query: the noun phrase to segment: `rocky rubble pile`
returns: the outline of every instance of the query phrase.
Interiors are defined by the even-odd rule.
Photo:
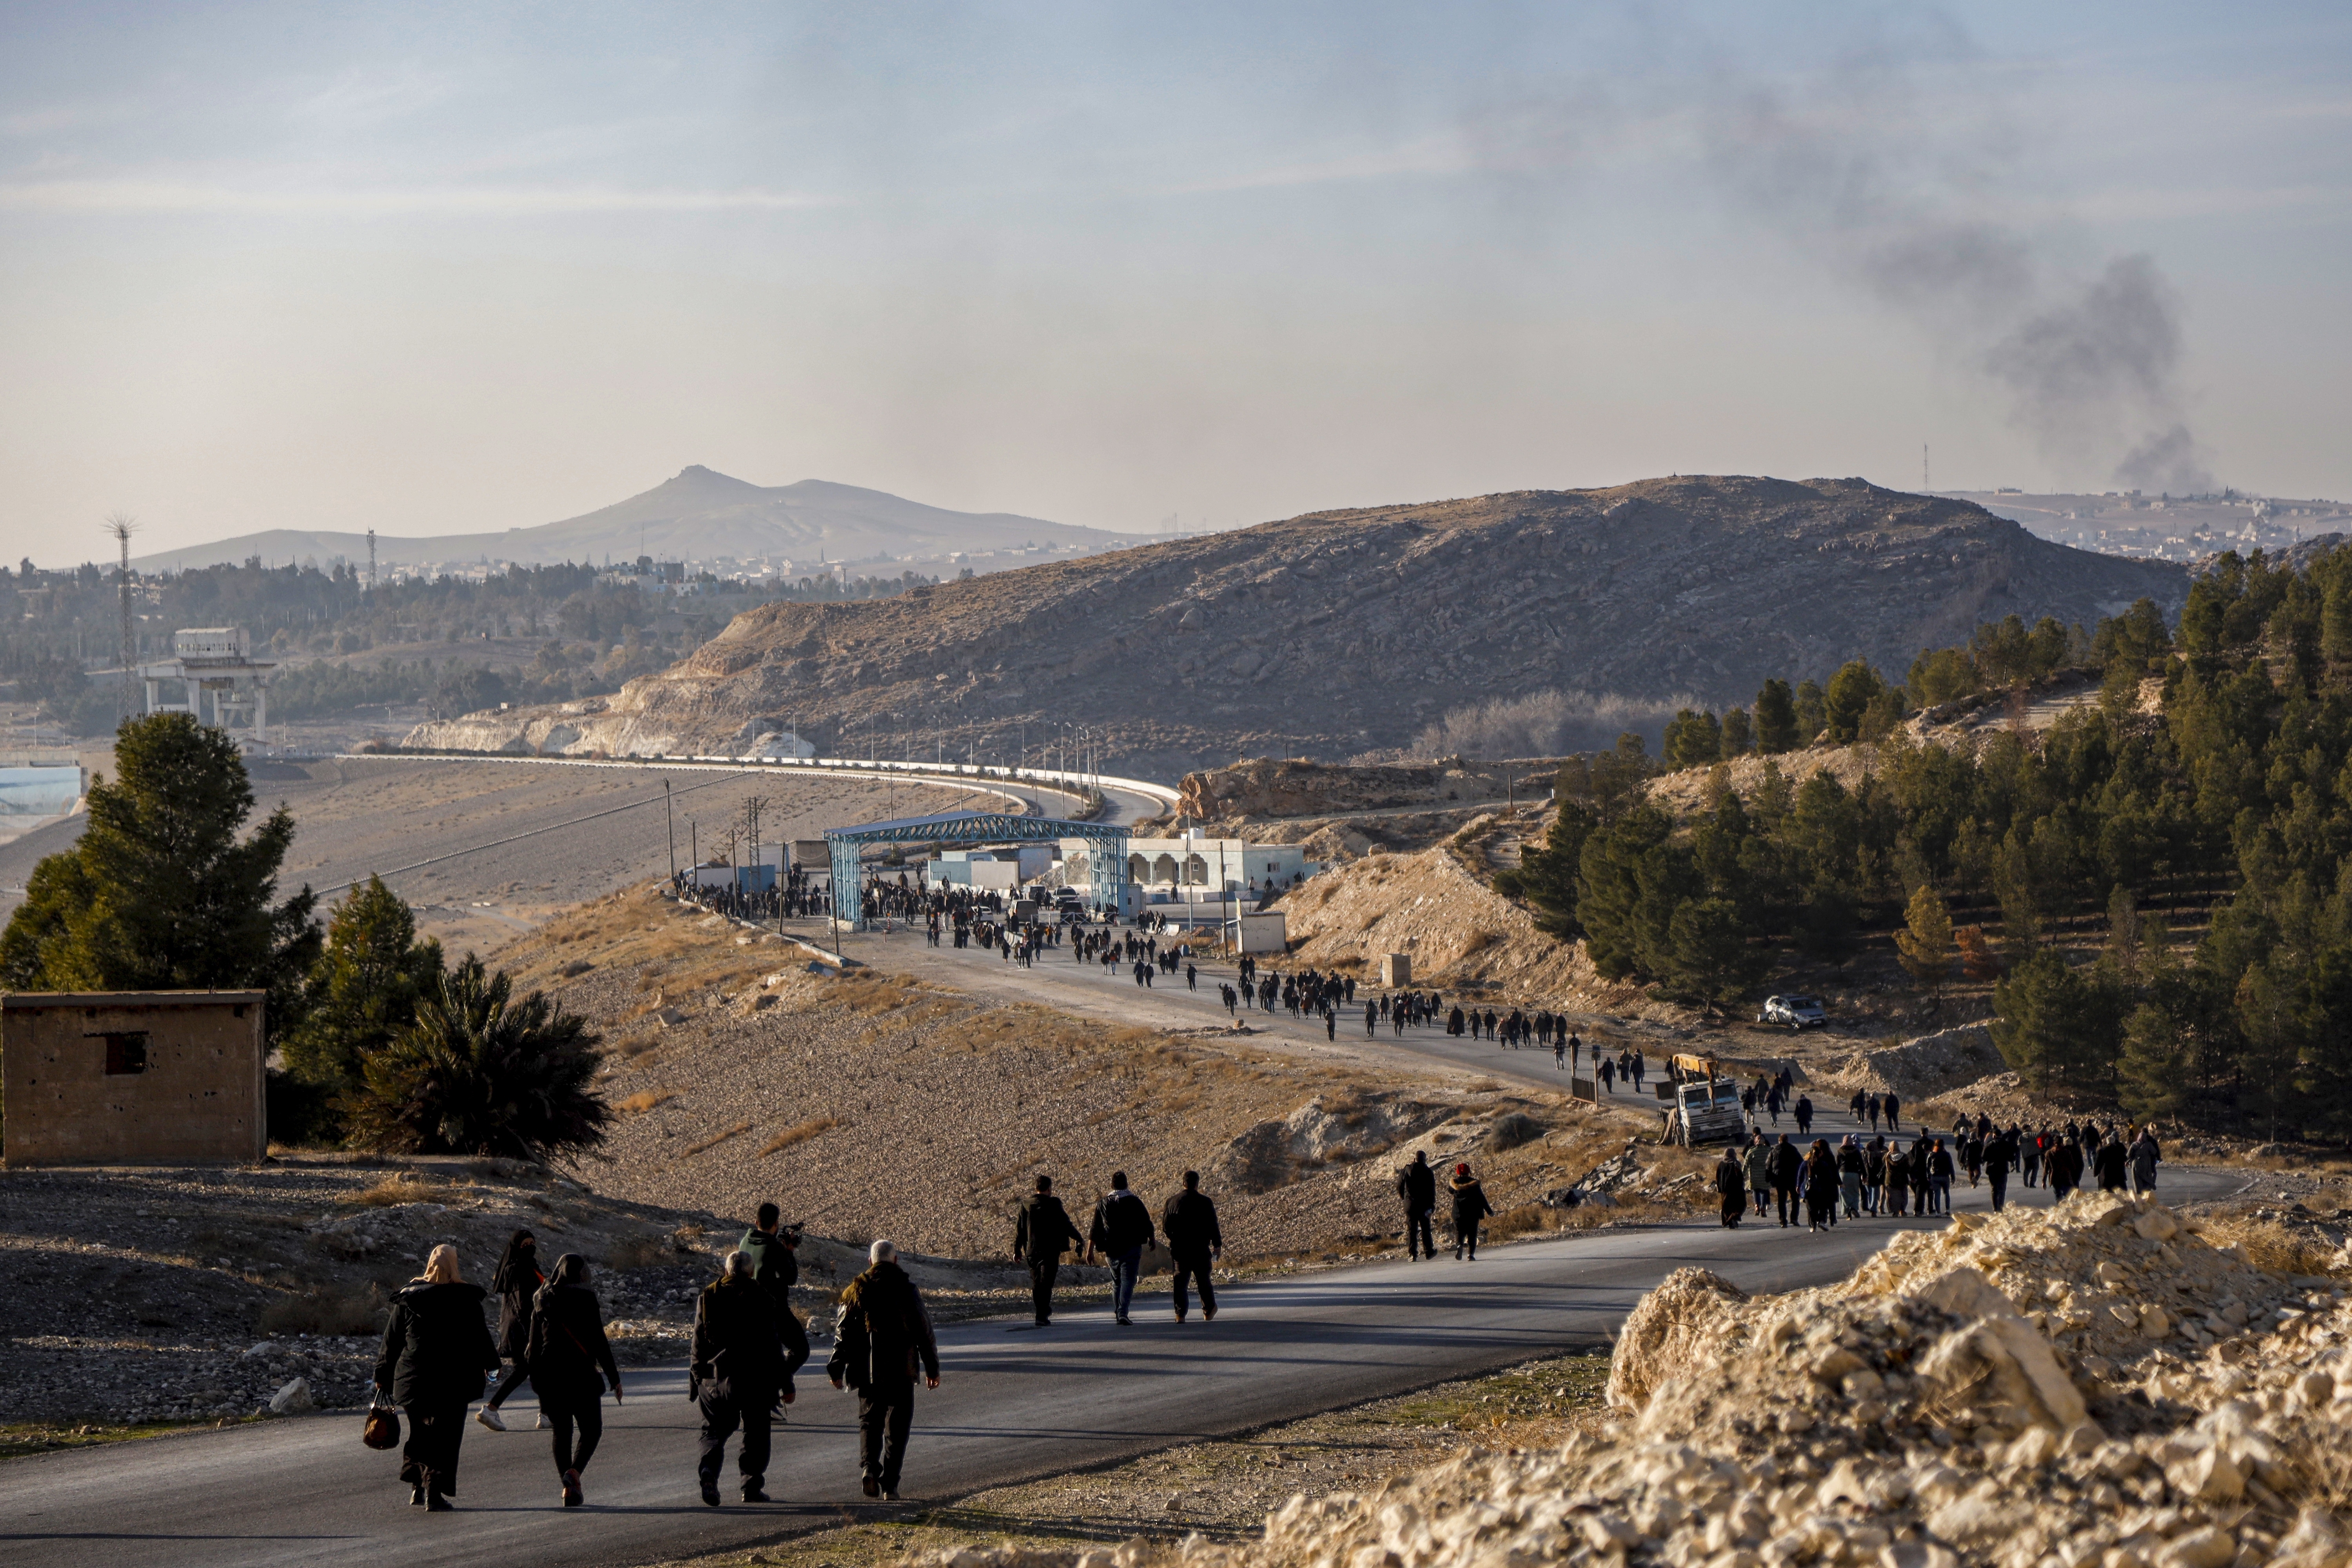
[[[2008,1568],[2211,1568],[2259,1563],[2335,1568],[2352,1563],[2352,1313],[2336,1281],[2268,1274],[2155,1203],[2108,1198],[1958,1222],[1947,1232],[1908,1234],[1840,1284],[1755,1301],[1705,1270],[1679,1270],[1628,1320],[1611,1372],[1612,1420],[1556,1452],[1465,1456],[1368,1494],[1292,1500],[1253,1547],[1222,1548],[1196,1538],[1163,1550],[1132,1542],[1102,1568],[1496,1568],[1543,1562],[1686,1564],[1881,1563],[1890,1568],[1983,1563]],[[952,1568],[1010,1568],[1010,1553],[960,1556]],[[1022,1568],[1069,1568],[1077,1559],[1027,1552]]]
[[[1957,1026],[1914,1037],[1896,1045],[1854,1051],[1829,1058],[1823,1065],[1823,1076],[1844,1089],[1894,1090],[1912,1103],[1971,1085],[2006,1068],[1987,1025],[1979,1023]]]

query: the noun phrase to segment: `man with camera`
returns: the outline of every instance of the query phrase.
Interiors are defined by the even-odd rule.
[[[753,1227],[739,1242],[739,1249],[751,1258],[751,1280],[767,1294],[774,1305],[784,1364],[778,1392],[782,1405],[795,1402],[793,1375],[810,1357],[810,1345],[801,1321],[791,1306],[791,1291],[800,1273],[795,1251],[802,1238],[802,1226],[780,1226],[780,1208],[771,1201],[758,1206]],[[782,1418],[780,1406],[775,1418]]]

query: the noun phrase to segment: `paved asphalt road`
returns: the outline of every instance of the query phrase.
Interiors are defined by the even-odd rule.
[[[1231,1288],[1215,1324],[1170,1322],[1163,1283],[1139,1303],[1137,1326],[1119,1330],[1102,1309],[1068,1312],[1048,1331],[992,1320],[943,1331],[944,1386],[919,1395],[905,1495],[931,1500],[1258,1426],[1601,1341],[1644,1290],[1678,1266],[1708,1267],[1751,1289],[1786,1289],[1844,1274],[1895,1228],[1882,1221],[1846,1224],[1821,1236],[1751,1224],[1731,1233],[1704,1224],[1581,1234],[1492,1249],[1479,1262],[1389,1263]],[[517,1429],[501,1436],[468,1427],[457,1513],[437,1517],[407,1507],[394,1457],[364,1449],[353,1413],[325,1414],[146,1443],[41,1456],[0,1463],[0,1552],[14,1568],[163,1563],[195,1568],[345,1562],[374,1568],[465,1561],[530,1565],[631,1563],[736,1548],[835,1522],[869,1508],[857,1496],[853,1402],[807,1375],[768,1473],[773,1505],[704,1509],[694,1492],[695,1424],[678,1368],[634,1373],[625,1406],[608,1406],[605,1443],[586,1475],[589,1508],[561,1510],[545,1436],[530,1431],[526,1400],[507,1406]],[[2238,1181],[2223,1172],[2170,1172],[2168,1195],[2218,1195]],[[1961,1207],[1981,1206],[1983,1193],[1961,1190]]]

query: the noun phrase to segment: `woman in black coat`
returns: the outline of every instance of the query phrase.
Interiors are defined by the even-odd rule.
[[[491,1289],[501,1299],[497,1349],[512,1364],[493,1386],[476,1419],[494,1432],[507,1429],[498,1411],[512,1390],[528,1373],[528,1352],[535,1299],[545,1281],[538,1264],[534,1237],[529,1230],[517,1230],[511,1237],[493,1276]],[[546,1425],[543,1409],[541,1425]]]
[[[564,1254],[535,1301],[526,1354],[531,1384],[552,1432],[553,1458],[562,1480],[562,1501],[566,1508],[582,1505],[581,1474],[600,1441],[602,1427],[600,1400],[608,1384],[617,1405],[621,1401],[621,1380],[603,1326],[598,1299],[587,1284],[587,1263],[579,1254]]]
[[[1485,1194],[1481,1184],[1472,1174],[1468,1163],[1457,1163],[1450,1186],[1453,1226],[1455,1237],[1454,1255],[1459,1261],[1466,1247],[1469,1259],[1475,1261],[1480,1222],[1495,1213]]]
[[[484,1289],[462,1280],[456,1248],[445,1243],[433,1248],[424,1274],[396,1294],[374,1372],[373,1384],[406,1413],[410,1424],[400,1478],[412,1486],[411,1503],[437,1512],[450,1510],[467,1407],[483,1393],[487,1373],[498,1370],[499,1358],[483,1318]]]
[[[1838,1161],[1824,1140],[1816,1140],[1805,1161],[1804,1187],[1810,1230],[1817,1230],[1834,1225],[1841,1182]]]

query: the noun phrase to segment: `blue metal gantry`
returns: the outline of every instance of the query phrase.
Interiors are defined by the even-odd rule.
[[[1067,838],[1087,840],[1091,903],[1121,909],[1128,879],[1129,832],[1125,828],[1100,824],[994,812],[960,812],[824,830],[831,861],[835,916],[854,930],[862,930],[863,848],[871,844],[925,844],[935,845],[1055,842]]]

